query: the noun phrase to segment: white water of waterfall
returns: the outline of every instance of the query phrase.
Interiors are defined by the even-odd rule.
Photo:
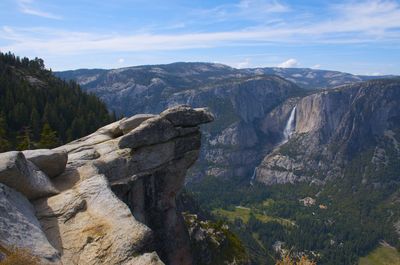
[[[253,185],[254,181],[256,177],[256,173],[257,167],[255,167],[254,170],[253,174],[250,180],[250,185]]]
[[[292,110],[283,132],[284,140],[283,138],[283,143],[287,142],[294,131],[295,119],[296,109],[296,105]]]

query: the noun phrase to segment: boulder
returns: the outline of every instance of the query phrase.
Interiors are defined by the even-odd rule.
[[[39,169],[45,173],[51,178],[52,178],[62,173],[65,169],[68,158],[68,156],[65,150],[58,150],[40,149],[35,150],[29,150],[23,151],[25,158],[35,164]]]
[[[26,196],[29,199],[36,199],[42,197],[53,195],[58,193],[57,189],[52,184],[46,174],[41,171],[31,162],[27,160],[22,152],[12,151],[11,152],[1,153],[0,156],[0,182],[12,188]]]
[[[56,263],[60,260],[59,253],[48,241],[42,229],[40,224],[35,215],[35,210],[28,200],[20,193],[0,183],[0,246],[9,252],[16,248],[21,248],[25,250],[29,250],[33,255],[43,258],[44,263],[48,263],[52,262]]]
[[[189,127],[213,121],[214,119],[213,115],[205,108],[199,108],[193,109],[189,106],[185,105],[178,105],[180,106],[173,107],[166,110],[159,115],[164,118],[165,118],[171,122],[175,126]]]

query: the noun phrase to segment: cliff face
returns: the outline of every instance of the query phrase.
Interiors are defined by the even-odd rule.
[[[359,155],[369,151],[373,152],[369,158],[377,168],[381,164],[388,164],[389,154],[393,155],[392,159],[398,157],[399,153],[398,145],[400,124],[400,84],[398,80],[376,80],[342,87],[332,90],[322,92],[305,97],[296,102],[296,115],[294,127],[294,133],[288,142],[278,146],[272,153],[265,157],[257,171],[257,179],[267,184],[293,182],[307,180],[323,181],[330,178],[343,176],[346,165]]]
[[[175,197],[183,186],[186,172],[196,160],[199,154],[201,136],[197,125],[213,121],[212,115],[206,110],[180,106],[165,111],[159,115],[137,115],[114,123],[102,128],[90,135],[53,150],[30,151],[25,153],[15,152],[0,154],[0,197],[2,208],[0,222],[0,252],[6,255],[13,251],[13,247],[25,248],[41,258],[43,262],[55,264],[164,264],[192,264],[189,239],[182,216],[176,210]],[[12,175],[20,178],[19,182],[9,182],[8,177]],[[59,167],[49,167],[55,164]],[[27,186],[30,193],[26,192]]]
[[[216,117],[216,121],[209,126],[205,126],[205,141],[203,146],[199,165],[191,175],[202,176],[206,175],[227,178],[239,176],[243,177],[252,175],[254,167],[261,161],[264,153],[264,147],[270,143],[271,139],[267,137],[260,131],[259,122],[262,118],[274,108],[288,98],[293,96],[302,91],[296,86],[278,77],[272,76],[260,76],[250,79],[236,80],[208,87],[196,94],[191,102],[195,106],[203,104],[210,107]]]

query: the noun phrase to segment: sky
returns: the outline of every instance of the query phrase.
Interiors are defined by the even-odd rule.
[[[226,1],[222,0],[107,0],[0,0],[0,51],[5,52],[10,51],[20,56],[44,58],[46,66],[56,71],[83,68],[104,68],[108,69],[147,64],[161,64],[183,61],[223,63],[237,68],[260,67],[299,67],[335,70],[358,74],[374,75],[387,74],[400,74],[400,1],[386,0],[337,1],[249,0]]]

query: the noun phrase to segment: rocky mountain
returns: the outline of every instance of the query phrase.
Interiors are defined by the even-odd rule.
[[[130,118],[126,118],[101,128],[92,134],[52,150],[35,150],[20,152],[14,151],[0,154],[0,260],[12,256],[20,259],[24,256],[12,253],[23,250],[37,257],[40,264],[136,264],[192,264],[192,256],[190,238],[182,217],[176,210],[175,198],[182,188],[187,170],[196,160],[199,154],[201,136],[198,125],[212,121],[214,117],[206,110],[180,106],[165,111],[158,115],[136,115]],[[219,242],[228,242],[226,226],[222,231],[205,229],[203,232],[194,226],[192,233],[206,233],[203,238],[218,237]],[[239,259],[231,252],[232,264],[238,264]],[[200,240],[196,235],[196,243]]]
[[[347,73],[336,71],[323,70],[306,68],[282,68],[274,67],[272,68],[268,68],[246,69],[245,70],[251,73],[259,74],[276,75],[281,77],[294,83],[303,88],[308,89],[327,89],[338,86],[346,84],[350,84],[369,80],[374,79],[379,79],[392,77],[394,76],[379,76],[355,75]]]
[[[279,127],[277,131],[265,129],[266,123],[265,118],[271,110],[290,98],[302,97],[309,94],[311,90],[334,86],[342,84],[358,82],[369,78],[339,72],[296,68],[290,69],[276,68],[236,69],[220,64],[194,63],[176,63],[167,65],[143,66],[124,68],[112,70],[95,69],[91,70],[78,70],[55,73],[62,78],[76,80],[86,91],[93,92],[105,101],[110,108],[126,115],[130,115],[138,113],[157,113],[166,108],[180,104],[187,104],[195,107],[208,106],[216,116],[216,120],[212,125],[204,127],[205,139],[199,162],[190,175],[200,177],[206,175],[222,177],[243,176],[251,177],[255,168],[265,156],[281,138],[282,121],[287,118],[287,112],[277,115],[273,122]]]
[[[264,119],[264,131],[271,133],[277,133],[281,130],[284,123],[274,129],[271,120],[276,120],[276,116],[286,116],[292,111],[296,115],[290,126],[292,131],[289,139],[275,148],[272,153],[267,155],[256,171],[256,179],[267,184],[307,181],[324,182],[331,179],[343,177],[347,166],[357,159],[365,159],[365,168],[359,173],[364,176],[363,183],[372,183],[384,171],[391,174],[397,174],[393,170],[400,161],[400,79],[389,79],[385,80],[377,80],[338,87],[334,89],[313,94],[291,102],[287,102],[274,110]],[[387,181],[391,178],[387,174],[385,179],[379,181]]]
[[[120,91],[124,89],[132,90],[135,85],[142,87],[154,86],[154,81],[165,81],[164,85],[179,88],[187,88],[196,87],[200,85],[228,78],[236,77],[236,78],[260,75],[277,75],[292,82],[305,89],[320,89],[329,88],[341,85],[370,80],[390,77],[392,76],[377,76],[357,75],[336,71],[324,70],[305,68],[281,68],[277,67],[251,68],[236,69],[223,64],[209,63],[187,63],[180,62],[164,65],[147,65],[130,67],[110,70],[102,69],[82,69],[57,72],[55,74],[63,79],[72,80],[76,80],[81,86],[90,91],[94,91],[97,93],[100,91]]]

